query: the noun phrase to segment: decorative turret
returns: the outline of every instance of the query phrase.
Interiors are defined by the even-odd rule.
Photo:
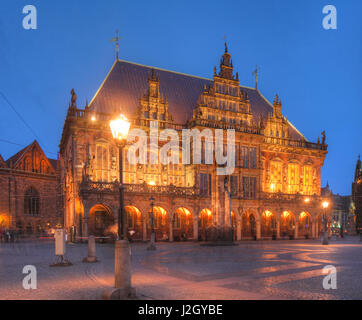
[[[279,97],[277,93],[276,96],[274,100],[273,101],[273,113],[275,117],[280,118],[282,117],[281,110],[281,100],[279,100]]]
[[[222,56],[220,63],[220,73],[219,75],[220,77],[232,80],[234,79],[233,74],[233,66],[231,58],[231,56],[228,52],[228,50],[226,42],[225,43],[225,51],[223,55]]]
[[[147,93],[150,97],[157,98],[159,97],[159,79],[158,74],[156,77],[154,69],[152,69],[151,74],[151,76],[148,76],[148,81],[147,79],[148,85],[148,91]]]

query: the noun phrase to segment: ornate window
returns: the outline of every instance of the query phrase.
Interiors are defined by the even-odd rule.
[[[255,199],[256,195],[256,177],[242,177],[243,196],[244,199]]]
[[[104,145],[97,145],[96,148],[96,180],[99,181],[105,181],[103,182],[109,181],[109,162],[108,147]]]
[[[309,195],[311,195],[313,192],[313,181],[312,168],[310,165],[306,165],[305,167],[304,165],[304,194]]]
[[[25,192],[24,203],[24,213],[28,215],[34,215],[36,216],[40,214],[40,199],[38,191],[35,188],[31,187]]]
[[[293,194],[298,193],[299,191],[299,175],[300,177],[299,170],[299,165],[295,163],[289,163],[288,166],[288,193]]]
[[[269,188],[271,192],[281,192],[282,190],[282,162],[280,161],[271,161],[270,164],[270,184]]]

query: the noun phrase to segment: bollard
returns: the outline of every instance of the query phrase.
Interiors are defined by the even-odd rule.
[[[95,236],[89,236],[88,239],[88,257],[84,258],[83,261],[84,262],[91,263],[96,262],[98,261],[96,257],[96,251]]]
[[[136,297],[136,293],[135,288],[131,288],[131,265],[130,248],[128,240],[119,240],[115,242],[115,288],[111,288],[103,292],[102,299],[109,300],[132,299]]]

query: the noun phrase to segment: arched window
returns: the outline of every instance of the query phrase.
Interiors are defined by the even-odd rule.
[[[40,213],[40,200],[38,191],[35,188],[31,187],[26,191],[24,199],[24,213],[28,215],[39,215]]]
[[[24,170],[27,171],[32,171],[31,164],[31,160],[30,158],[26,158],[24,164]]]
[[[45,160],[42,160],[41,163],[40,168],[40,172],[44,174],[45,173],[47,173],[47,166]]]

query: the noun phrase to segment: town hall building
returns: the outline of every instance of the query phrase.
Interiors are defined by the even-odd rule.
[[[131,122],[131,128],[139,128],[149,133],[150,123],[156,121],[160,130],[168,128],[176,130],[180,136],[183,129],[235,130],[235,171],[229,176],[216,175],[218,164],[214,161],[210,164],[205,162],[203,148],[201,164],[137,164],[129,163],[126,155],[129,145],[125,146],[123,158],[123,177],[125,209],[127,214],[127,227],[134,240],[147,240],[150,236],[151,224],[150,216],[153,211],[157,240],[207,240],[208,230],[232,227],[234,240],[275,238],[273,239],[317,238],[321,231],[322,203],[324,199],[320,196],[321,170],[327,151],[324,131],[316,143],[308,141],[282,114],[282,100],[276,95],[272,103],[265,99],[258,89],[240,85],[238,73],[234,71],[231,56],[226,45],[218,68],[214,67],[212,79],[208,79],[138,64],[117,59],[92,100],[82,108],[77,105],[75,91],[69,106],[60,143],[60,183],[64,198],[64,224],[68,231],[73,230],[80,236],[113,236],[116,229],[119,204],[119,169],[118,148],[112,137],[109,122],[122,112]],[[154,200],[151,207],[151,196]]]

